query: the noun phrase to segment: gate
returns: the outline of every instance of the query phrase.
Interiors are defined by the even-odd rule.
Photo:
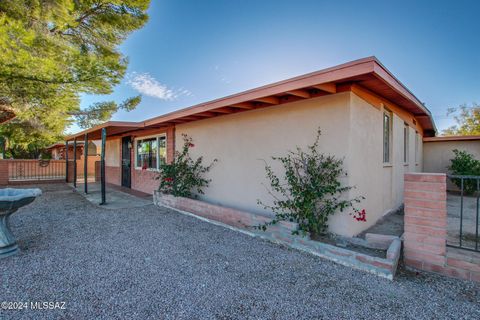
[[[479,223],[480,182],[480,176],[456,175],[446,175],[455,186],[457,190],[449,191],[447,197],[447,209],[448,227],[447,246],[459,248],[472,251],[480,252]]]
[[[65,160],[2,160],[4,161],[8,161],[8,182],[39,181],[66,180],[66,164]]]

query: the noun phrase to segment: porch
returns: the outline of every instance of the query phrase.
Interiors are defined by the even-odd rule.
[[[102,205],[102,208],[109,209],[121,209],[142,207],[152,204],[152,195],[127,188],[111,184],[107,184],[105,191],[105,198],[109,200]],[[90,202],[97,205],[101,203],[102,199],[102,188],[101,183],[97,182],[88,183],[88,193],[83,193],[84,187],[83,183],[78,183],[76,189],[77,193],[81,195]],[[74,189],[73,183],[68,184]]]

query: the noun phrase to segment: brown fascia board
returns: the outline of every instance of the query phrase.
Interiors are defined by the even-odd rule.
[[[133,128],[137,128],[139,129],[144,127],[144,123],[142,122],[133,122],[113,121],[109,121],[91,128],[87,129],[75,134],[70,135],[65,138],[66,141],[70,141],[74,139],[75,138],[83,138],[84,134],[95,132],[102,129],[102,128],[115,127],[122,127],[126,128],[126,132],[129,129]]]
[[[287,92],[325,83],[340,82],[343,80],[367,74],[372,74],[385,83],[398,94],[402,96],[412,103],[418,110],[417,114],[427,115],[432,129],[436,132],[435,124],[429,110],[389,71],[380,62],[376,57],[372,56],[325,69],[278,82],[249,90],[222,98],[203,103],[149,119],[144,122],[146,127],[152,125],[182,117],[193,115],[200,112],[206,112],[218,108],[237,104],[279,94],[283,94]]]
[[[469,135],[467,136],[443,136],[431,137],[427,137],[422,140],[425,142],[433,142],[452,141],[473,141],[480,140],[480,135]]]
[[[374,71],[375,57],[369,57],[363,59],[357,60],[333,67],[278,82],[249,90],[218,99],[196,105],[153,118],[149,119],[145,121],[145,126],[147,126],[166,121],[195,114],[195,113],[209,111],[217,108],[236,104],[278,94],[281,94],[293,90],[308,87],[319,84],[337,81],[341,79],[353,77],[372,72]]]
[[[433,130],[436,134],[437,129],[431,113],[417,97],[405,86],[375,57],[373,57],[376,64],[374,68],[374,74],[399,94],[416,105],[419,110],[421,114],[428,116]]]
[[[349,79],[368,74],[372,74],[385,83],[394,91],[412,103],[418,110],[417,115],[423,115],[428,116],[432,129],[436,132],[435,124],[429,110],[397,79],[380,63],[376,57],[372,56],[307,74],[274,83],[203,103],[145,120],[144,122],[126,122],[110,121],[103,124],[67,137],[67,140],[71,140],[76,137],[80,137],[86,133],[97,131],[104,127],[120,126],[136,127],[139,129],[160,124],[199,113],[207,112],[212,110],[262,98],[286,93],[287,92],[326,83],[332,83],[341,82]]]

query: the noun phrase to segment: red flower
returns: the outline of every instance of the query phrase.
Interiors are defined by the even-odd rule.
[[[367,221],[366,218],[366,213],[365,209],[362,209],[362,210],[358,212],[354,215],[354,219],[357,219],[355,220],[365,222]]]
[[[164,177],[164,181],[168,182],[172,182],[173,180],[173,178],[169,177],[165,178]]]
[[[193,148],[195,145],[193,143],[189,143],[189,145],[187,145],[191,148]]]

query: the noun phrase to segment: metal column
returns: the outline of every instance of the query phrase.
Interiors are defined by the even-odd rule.
[[[106,178],[105,175],[105,154],[106,134],[106,128],[102,128],[101,135],[101,164],[100,162],[101,168],[101,203],[99,204],[103,205],[106,204],[105,183]]]
[[[69,179],[68,165],[69,163],[68,164],[69,159],[68,154],[68,149],[69,145],[67,140],[65,143],[65,156],[66,166],[66,170],[65,175],[66,183],[68,183]]]
[[[77,140],[78,139],[74,138],[73,147],[73,162],[74,160],[73,167],[73,185],[75,189],[77,186],[77,161],[76,163],[77,155]]]
[[[87,184],[88,176],[88,133],[85,133],[84,144],[84,192],[87,193],[88,193],[88,182]]]

